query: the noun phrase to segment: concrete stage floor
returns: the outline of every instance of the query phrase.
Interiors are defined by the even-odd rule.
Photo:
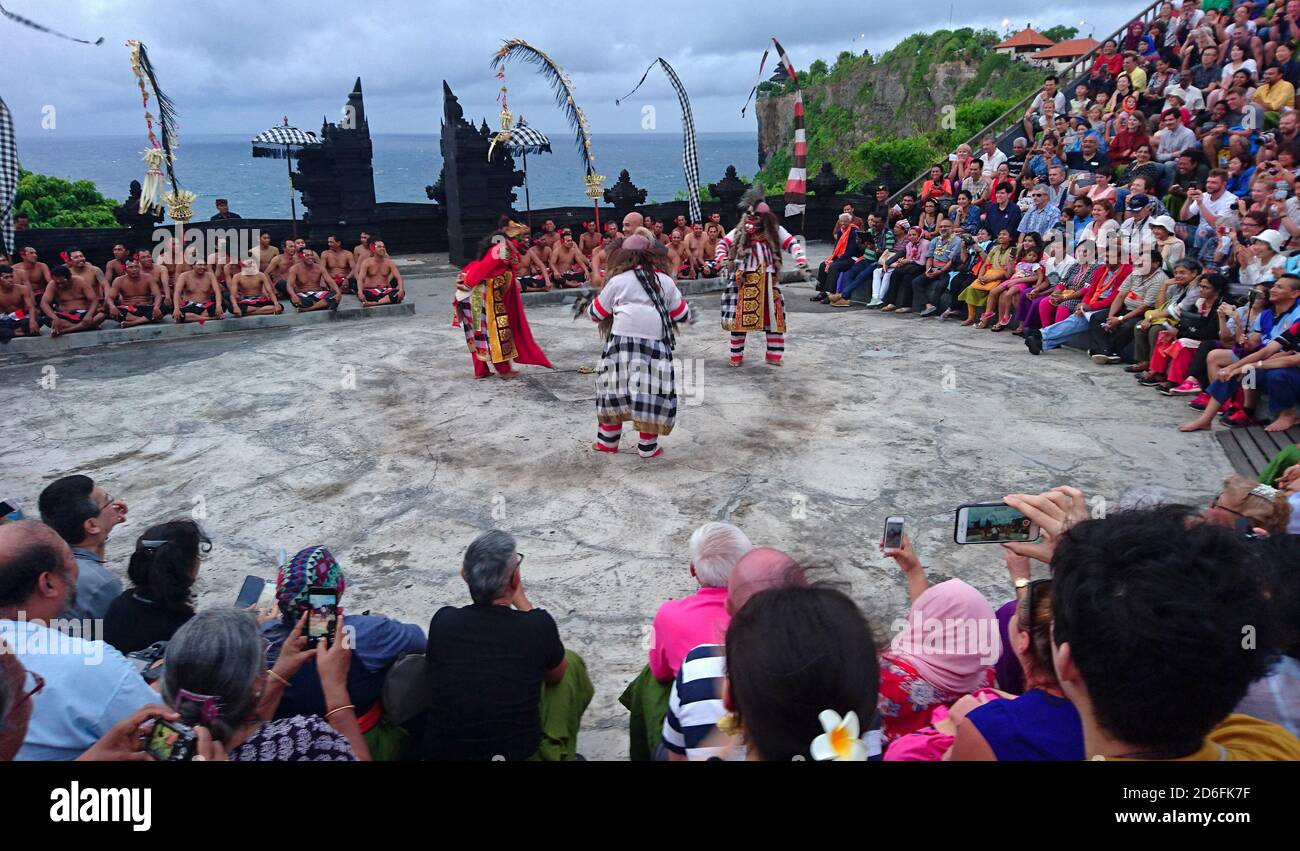
[[[33,515],[38,491],[58,475],[86,472],[130,505],[130,518],[108,545],[109,562],[122,572],[135,538],[152,522],[195,512],[216,543],[198,578],[200,607],[232,604],[245,573],[273,577],[277,551],[323,542],[340,558],[350,582],[344,605],[426,625],[436,607],[469,602],[457,570],[464,548],[478,532],[496,526],[512,531],[527,557],[523,576],[530,598],[556,616],[565,643],[585,656],[596,687],[579,746],[590,759],[626,759],[626,713],[616,699],[643,664],[650,621],[660,601],[692,591],[684,546],[692,530],[709,519],[731,519],[755,540],[830,565],[820,576],[843,583],[883,634],[907,603],[904,578],[875,550],[885,516],[901,513],[934,581],[962,576],[999,604],[1009,596],[999,548],[952,544],[952,511],[957,505],[1070,483],[1113,503],[1134,488],[1158,488],[1171,497],[1205,503],[1231,469],[1210,434],[1179,435],[1174,427],[1189,416],[1186,405],[1139,386],[1118,367],[1096,367],[1075,350],[1030,357],[1017,338],[928,321],[810,305],[806,285],[786,287],[791,318],[785,367],[768,367],[756,338],[742,370],[729,369],[716,294],[692,299],[704,318],[679,338],[689,384],[664,458],[643,462],[629,439],[617,457],[594,454],[593,378],[576,370],[594,364],[600,347],[594,328],[557,305],[530,310],[534,333],[557,367],[554,372],[524,366],[520,379],[474,381],[461,332],[449,326],[449,276],[434,274],[410,287],[419,302],[414,316],[135,344],[0,361],[0,398],[9,426],[0,456],[3,496],[19,495]]]

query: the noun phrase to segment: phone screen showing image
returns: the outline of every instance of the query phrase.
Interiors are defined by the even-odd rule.
[[[308,604],[309,610],[306,628],[309,643],[314,645],[323,638],[332,643],[335,627],[337,607],[337,593],[335,589],[313,588],[308,591]]]
[[[154,725],[147,739],[145,751],[159,761],[172,761],[189,757],[190,744],[193,734],[186,729],[175,726],[167,721],[159,720]]]
[[[885,549],[895,549],[901,547],[904,525],[904,518],[900,516],[887,518],[884,531],[883,540],[883,545]]]
[[[984,543],[1029,542],[1037,539],[1038,534],[1031,520],[1020,511],[1004,504],[968,505],[959,509],[956,536],[957,543]]]

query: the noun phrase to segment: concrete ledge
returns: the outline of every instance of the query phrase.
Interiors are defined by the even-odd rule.
[[[411,300],[403,303],[367,308],[356,307],[342,308],[335,312],[325,311],[298,313],[291,309],[279,315],[261,315],[194,323],[174,323],[168,319],[158,323],[126,328],[109,321],[100,330],[67,334],[56,338],[45,335],[39,338],[15,338],[6,345],[0,346],[0,355],[24,355],[56,353],[111,345],[159,340],[171,340],[197,336],[308,326],[330,322],[414,315],[415,307]]]

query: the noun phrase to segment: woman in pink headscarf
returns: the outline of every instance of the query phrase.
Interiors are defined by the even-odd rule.
[[[993,665],[999,657],[1001,645],[1000,630],[995,611],[976,589],[956,578],[931,587],[906,535],[900,548],[883,550],[885,555],[894,558],[907,576],[912,603],[905,629],[894,638],[889,648],[880,655],[880,684],[879,707],[882,733],[885,743],[929,725],[934,708],[947,707],[965,695],[994,685]]]

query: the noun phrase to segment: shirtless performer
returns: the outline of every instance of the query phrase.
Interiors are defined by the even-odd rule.
[[[125,263],[130,253],[127,247],[123,244],[119,243],[114,245],[112,249],[113,258],[106,265],[104,272],[105,280],[111,283],[119,277],[125,274]]]
[[[363,307],[400,303],[405,299],[404,281],[396,265],[386,251],[386,244],[382,241],[377,241],[373,244],[374,254],[364,261],[357,273],[359,299]]]
[[[306,249],[306,243],[305,239],[301,238],[296,238],[294,241],[298,253],[300,258]]]
[[[125,328],[161,320],[165,314],[162,309],[163,295],[156,281],[150,276],[143,275],[138,258],[128,257],[125,262],[124,273],[112,280],[107,289],[106,303],[108,318],[118,322]]]
[[[560,232],[560,241],[553,251],[550,264],[553,278],[558,288],[579,288],[590,278],[591,269],[588,262],[573,240],[571,231],[565,229]]]
[[[360,232],[360,243],[354,247],[353,252],[355,261],[354,265],[354,269],[358,268],[364,259],[370,256],[372,252],[370,244],[371,236],[368,232]]]
[[[87,261],[82,251],[77,248],[70,248],[66,253],[67,265],[74,279],[88,284],[100,302],[105,303],[107,285],[103,273],[95,266]]]
[[[549,280],[549,269],[551,258],[553,252],[551,248],[543,238],[543,232],[539,231],[532,234],[529,242],[530,248],[536,255],[547,267]]]
[[[273,259],[280,254],[280,250],[272,244],[271,236],[268,232],[262,231],[259,235],[258,255],[259,261],[259,271],[265,273]]]
[[[46,288],[41,301],[41,323],[51,328],[51,336],[57,337],[63,334],[98,329],[106,316],[92,286],[83,278],[77,280],[66,266],[59,266],[52,272],[52,284]]]
[[[705,277],[704,270],[706,257],[704,253],[708,243],[705,238],[703,225],[699,223],[694,223],[684,238],[683,243],[691,264],[694,277]],[[713,255],[708,255],[710,260]]]
[[[163,315],[171,314],[172,309],[171,301],[172,295],[172,279],[167,269],[163,266],[156,264],[151,253],[143,251],[135,253],[135,258],[139,263],[142,277],[150,278],[157,286],[162,296],[161,310]]]
[[[540,241],[549,251],[554,251],[561,241],[561,235],[557,230],[554,220],[546,220],[543,225]]]
[[[663,223],[656,220],[651,227],[651,231],[655,239],[662,245],[666,247],[669,243],[669,236],[665,233]]]
[[[601,244],[591,256],[592,278],[592,286],[598,291],[603,288],[606,277],[605,271],[612,243],[622,239],[621,235],[610,236],[606,235]]]
[[[222,319],[224,315],[220,288],[210,268],[205,264],[196,264],[191,269],[180,274],[176,281],[173,296],[172,318],[176,323],[194,321],[203,322],[209,319]]]
[[[278,314],[283,310],[277,299],[274,286],[268,276],[259,270],[260,257],[258,252],[253,252],[244,262],[238,274],[231,276],[228,286],[229,292],[229,310],[236,317],[255,315]]]
[[[15,277],[13,268],[7,264],[0,264],[0,343],[6,343],[14,336],[40,336],[40,325],[35,301],[29,286]]]
[[[714,212],[709,214],[705,226],[707,235],[709,225],[716,225],[718,232],[718,237],[719,241],[727,232],[722,222],[720,212]]]
[[[337,310],[341,297],[341,292],[330,276],[326,273],[315,252],[309,249],[301,251],[302,261],[291,268],[286,283],[289,300],[301,313],[325,309],[333,311]],[[363,288],[365,279],[361,278]]]
[[[166,283],[168,287],[165,291],[165,302],[170,302],[172,290],[180,275],[194,268],[189,261],[196,258],[187,257],[187,251],[183,246],[179,246],[174,238],[169,236],[165,238],[162,246],[157,255],[157,264],[166,272]]]
[[[520,260],[520,267],[518,281],[523,292],[533,292],[550,291],[553,287],[549,266],[542,252],[543,246],[533,243],[525,237],[521,245],[526,249]]]
[[[603,232],[604,240],[604,246],[620,237],[620,232],[617,223],[613,221],[606,221]]]
[[[670,234],[670,239],[673,234],[679,234],[684,241],[691,229],[688,225],[686,216],[680,215],[675,218],[675,226]]]
[[[207,258],[207,264],[217,280],[218,286],[223,292],[229,278],[238,273],[240,267],[229,251],[227,242],[224,238],[217,241],[216,249]]]
[[[289,299],[287,280],[292,269],[298,265],[298,256],[296,243],[291,238],[284,241],[284,252],[273,258],[264,273],[273,281],[278,296],[282,299]]]
[[[357,281],[355,274],[360,265],[354,253],[344,249],[335,235],[329,235],[328,240],[328,249],[322,253],[321,259],[326,271],[340,288],[342,293],[357,294]]]
[[[693,268],[690,256],[686,248],[682,235],[675,230],[671,234],[668,249],[668,273],[675,281],[680,279],[693,277]]]
[[[579,242],[579,247],[584,256],[590,260],[594,252],[602,243],[600,234],[594,221],[584,222],[585,231],[581,235]]]
[[[49,266],[38,260],[37,250],[33,247],[27,246],[18,249],[17,255],[20,261],[14,266],[15,278],[30,287],[33,296],[39,305],[45,291],[52,282],[52,276]]]
[[[705,241],[704,250],[704,267],[703,276],[708,277],[717,277],[719,269],[716,263],[713,259],[716,253],[716,247],[725,234],[720,224],[712,220],[712,215],[710,221],[705,225],[704,232]],[[712,214],[717,217],[721,214]]]
[[[635,212],[631,212],[625,216],[622,226],[622,236],[625,238],[634,235],[637,230],[645,226],[646,221],[642,214]]]

